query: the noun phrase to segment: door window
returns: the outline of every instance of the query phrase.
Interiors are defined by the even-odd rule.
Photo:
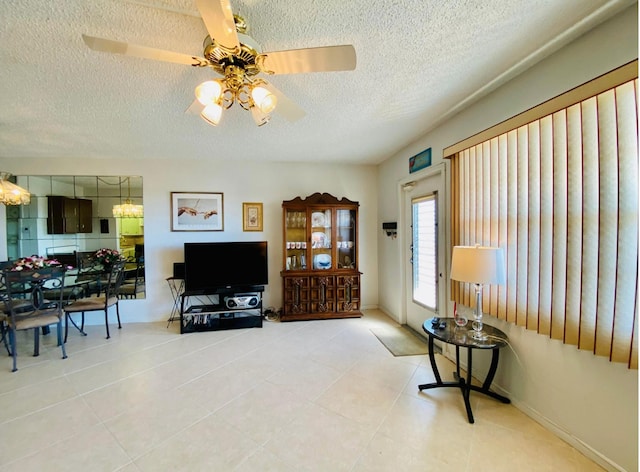
[[[413,300],[418,303],[434,311],[438,310],[438,229],[437,206],[437,193],[412,200],[412,246]]]

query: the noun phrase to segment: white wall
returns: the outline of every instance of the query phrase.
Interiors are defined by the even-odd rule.
[[[339,198],[345,197],[360,203],[359,268],[362,273],[362,307],[376,307],[378,303],[377,246],[377,170],[376,166],[310,165],[286,163],[276,163],[197,161],[181,158],[170,160],[137,160],[65,159],[52,161],[48,159],[14,159],[0,158],[0,169],[18,175],[141,175],[143,179],[145,228],[146,300],[125,300],[120,303],[123,322],[153,321],[166,320],[170,314],[172,301],[166,278],[172,275],[173,262],[183,262],[183,242],[268,240],[269,283],[265,292],[265,306],[281,307],[282,225],[282,201],[319,192],[327,192]],[[224,232],[171,232],[170,227],[170,195],[171,191],[188,192],[222,192],[224,208]],[[263,202],[263,232],[242,232],[242,202]],[[6,246],[2,237],[0,247]]]
[[[610,470],[620,469],[629,471],[638,470],[638,372],[585,352],[487,316],[487,321],[508,333],[514,351],[504,350],[495,386],[506,392],[516,406],[544,424],[566,440],[598,460]],[[381,165],[379,171],[379,221],[400,221],[399,183],[409,179],[408,158],[426,148],[432,147],[434,166],[442,161],[442,149],[638,57],[638,13],[637,4],[565,47],[440,126]],[[394,239],[379,236],[380,307],[397,319],[401,318],[403,290],[399,290],[395,281],[401,280],[401,270],[398,247],[402,238]],[[488,366],[474,363],[476,374],[483,376]],[[450,240],[441,248],[448,251]]]

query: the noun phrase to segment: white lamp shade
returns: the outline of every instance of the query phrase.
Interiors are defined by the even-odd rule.
[[[277,104],[277,97],[267,90],[266,88],[258,86],[253,87],[251,92],[252,98],[254,102],[260,109],[263,113],[267,114],[274,110]]]
[[[202,105],[206,106],[212,103],[217,102],[220,97],[222,90],[221,84],[215,80],[209,80],[211,81],[206,81],[198,85],[195,90],[195,95],[197,99]]]
[[[455,246],[453,249],[450,278],[462,282],[478,284],[482,284],[503,285],[506,281],[504,255],[502,248],[496,247],[468,246]]]
[[[268,123],[270,119],[270,115],[267,114],[263,112],[256,106],[252,106],[251,109],[252,116],[257,126],[262,126],[267,123]]]
[[[214,126],[217,126],[220,121],[222,113],[222,107],[216,103],[211,103],[204,108],[200,115],[205,121]]]

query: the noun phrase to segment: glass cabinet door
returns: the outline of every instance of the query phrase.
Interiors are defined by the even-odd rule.
[[[332,213],[330,209],[315,208],[311,210],[310,220],[311,226],[310,253],[312,269],[317,270],[326,270],[335,268],[335,261],[332,260],[332,242],[331,238],[332,218]]]
[[[306,253],[307,246],[306,227],[307,219],[305,210],[295,210],[287,209],[285,212],[285,230],[286,270],[303,270],[307,268]]]
[[[337,268],[352,269],[357,267],[356,254],[356,232],[355,223],[356,219],[355,210],[343,209],[338,209],[336,218],[337,222],[337,243]]]

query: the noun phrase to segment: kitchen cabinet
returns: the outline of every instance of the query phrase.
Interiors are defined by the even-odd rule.
[[[47,229],[48,234],[61,234],[92,233],[92,201],[87,199],[74,198],[61,196],[47,196],[48,206]]]

